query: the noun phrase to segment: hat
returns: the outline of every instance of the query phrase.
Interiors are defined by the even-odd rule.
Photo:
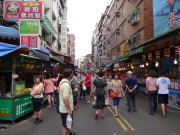
[[[133,74],[133,72],[132,71],[128,71],[127,74]]]

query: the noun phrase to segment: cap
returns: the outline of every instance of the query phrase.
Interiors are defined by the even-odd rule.
[[[133,74],[133,72],[132,71],[128,71],[127,74]]]

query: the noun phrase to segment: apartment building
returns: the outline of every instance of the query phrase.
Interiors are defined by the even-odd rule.
[[[105,35],[104,40],[103,42],[105,47],[102,48],[102,50],[105,50],[105,54],[106,58],[110,58],[111,60],[123,57],[124,56],[129,52],[134,52],[136,47],[142,43],[152,38],[153,38],[153,14],[152,1],[150,0],[112,0],[111,4],[107,7],[104,13],[104,16],[102,16],[100,21],[99,22],[100,25],[98,26],[99,32],[104,34]],[[103,62],[99,64],[102,66],[106,62]],[[98,55],[101,55],[100,50],[98,49],[99,50]],[[137,50],[137,53],[142,51],[141,50]],[[101,59],[102,60],[103,59],[99,57],[99,59]],[[103,17],[103,22],[102,20]]]

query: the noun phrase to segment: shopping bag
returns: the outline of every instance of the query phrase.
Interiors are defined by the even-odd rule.
[[[110,105],[110,98],[108,96],[105,100],[105,105],[108,106]]]
[[[83,83],[83,91],[86,91],[86,87]]]
[[[111,90],[110,96],[111,98],[115,98],[118,97],[118,92],[116,92],[113,90]]]

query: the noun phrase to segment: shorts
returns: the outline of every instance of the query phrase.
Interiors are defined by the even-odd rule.
[[[120,104],[120,97],[116,97],[118,98],[113,98],[113,105],[115,106]]]
[[[32,98],[34,111],[37,112],[39,112],[41,109],[42,104],[43,100],[43,98]]]
[[[67,121],[68,113],[60,113],[61,115],[62,123],[64,128],[67,128]],[[73,117],[72,118],[73,120]]]
[[[86,95],[88,95],[88,97],[91,93],[91,87],[86,87]]]
[[[46,94],[51,96],[52,98],[54,96],[54,92],[49,92],[51,93],[46,93]]]
[[[168,98],[169,98],[168,94],[158,94],[158,103],[163,104],[168,104]]]

